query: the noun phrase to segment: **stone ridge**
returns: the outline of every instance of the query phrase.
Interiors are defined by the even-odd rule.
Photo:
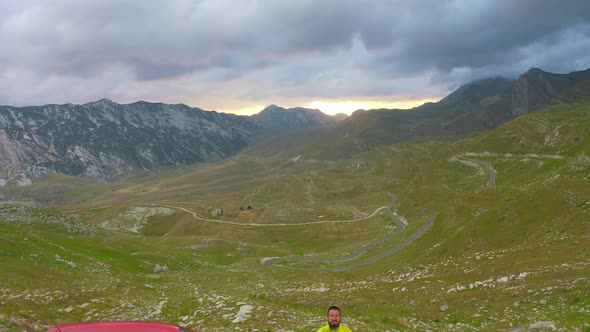
[[[224,159],[250,144],[256,126],[249,118],[235,115],[204,111],[184,105],[175,105],[141,102],[125,105],[118,104],[106,99],[82,105],[48,105],[36,107],[22,107],[0,106],[0,186],[12,181],[28,184],[27,178],[49,172],[54,172],[89,177],[101,181],[109,181],[134,169],[140,168],[148,170],[170,165],[187,165],[191,163]]]

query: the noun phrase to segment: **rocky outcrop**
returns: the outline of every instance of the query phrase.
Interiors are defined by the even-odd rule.
[[[510,103],[512,114],[517,116],[529,113],[535,111],[548,104],[556,102],[560,102],[559,96],[567,92],[570,96],[574,92],[578,84],[586,82],[590,79],[590,70],[575,72],[568,74],[557,74],[549,73],[537,68],[532,68],[521,76],[514,82],[513,86],[504,98]]]

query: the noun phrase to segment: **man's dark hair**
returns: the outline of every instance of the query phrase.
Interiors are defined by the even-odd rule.
[[[330,311],[333,310],[337,310],[340,314],[341,316],[341,311],[339,307],[334,305],[330,307],[329,308],[327,312],[328,315]]]

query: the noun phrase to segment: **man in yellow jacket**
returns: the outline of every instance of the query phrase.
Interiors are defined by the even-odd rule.
[[[352,332],[352,330],[345,326],[340,324],[341,318],[341,310],[336,306],[331,306],[328,310],[327,315],[328,323],[324,326],[317,330],[317,332]]]

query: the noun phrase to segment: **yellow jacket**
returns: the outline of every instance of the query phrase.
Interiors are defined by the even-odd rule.
[[[318,329],[317,332],[352,332],[352,330],[346,326],[342,325],[342,324],[335,330],[331,330],[328,322],[326,325]]]

